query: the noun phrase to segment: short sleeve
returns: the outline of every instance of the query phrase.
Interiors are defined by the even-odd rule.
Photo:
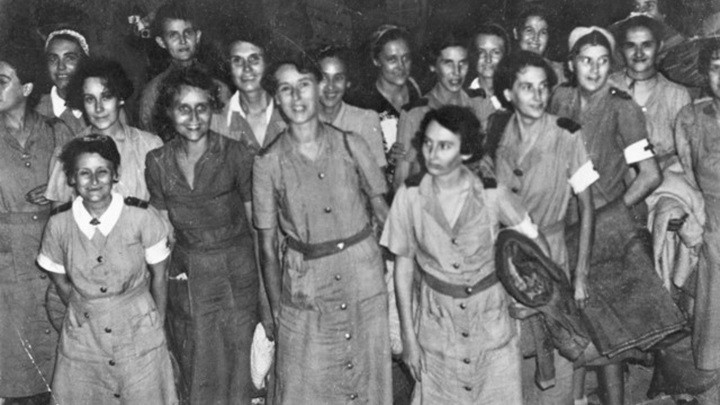
[[[253,156],[248,149],[241,143],[237,142],[233,149],[236,151],[231,158],[236,162],[238,169],[236,180],[236,186],[238,189],[243,203],[252,202],[252,172],[254,160]]]
[[[648,140],[649,136],[646,125],[646,120],[644,114],[638,105],[633,100],[623,100],[616,109],[616,113],[618,114],[617,129],[624,151],[625,159],[628,164],[633,164],[643,160],[651,158],[654,156]]]
[[[568,156],[569,160],[568,165],[568,181],[575,194],[580,194],[592,184],[599,179],[599,174],[595,169],[593,163],[589,158],[584,144],[581,132],[577,132],[570,135]]]
[[[679,112],[676,121],[674,134],[676,151],[683,169],[685,178],[687,178],[691,184],[697,187],[695,176],[694,175],[690,139],[691,134],[688,133],[688,127],[692,127],[694,120],[693,105],[688,105]]]
[[[170,254],[170,250],[168,246],[168,229],[161,215],[156,208],[150,206],[146,209],[141,209],[143,214],[140,229],[142,245],[145,251],[145,257],[148,264],[156,264],[166,259]]]
[[[38,265],[47,271],[60,274],[65,274],[66,270],[64,266],[65,258],[65,253],[62,247],[62,231],[57,217],[51,217],[46,226],[44,231],[39,254],[37,258]]]
[[[404,184],[397,192],[389,211],[380,241],[380,244],[388,248],[394,254],[399,256],[413,258],[417,249],[417,242],[414,237],[411,202],[409,196],[409,190]]]
[[[385,155],[383,143],[383,134],[379,116],[375,111],[369,110],[365,110],[365,119],[363,125],[365,131],[362,135],[367,143],[378,166],[383,167],[387,166],[387,161]]]
[[[167,206],[162,186],[162,168],[159,161],[158,154],[153,152],[146,154],[145,176],[146,184],[150,197],[150,204],[160,210],[167,210]]]
[[[51,201],[61,203],[71,201],[73,194],[73,189],[68,185],[62,162],[56,159],[50,171],[50,174],[45,194],[45,198]]]
[[[277,196],[273,182],[273,173],[279,171],[278,156],[271,154],[263,156],[256,156],[252,171],[252,192],[253,222],[256,228],[261,229],[271,229],[277,227],[278,203],[276,196]]]
[[[348,138],[354,159],[355,159],[362,176],[361,180],[365,191],[368,197],[372,197],[384,194],[388,191],[387,181],[372,155],[369,147],[365,140],[358,136],[350,135]]]

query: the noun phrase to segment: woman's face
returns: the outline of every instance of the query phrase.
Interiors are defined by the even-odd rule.
[[[649,73],[655,70],[655,63],[659,47],[659,43],[654,37],[652,31],[646,27],[635,27],[628,30],[625,35],[624,41],[621,45],[622,54],[629,69],[639,74],[645,73]]]
[[[406,41],[401,39],[397,39],[386,43],[374,61],[375,66],[380,67],[380,79],[386,82],[398,86],[404,86],[410,75],[410,71],[412,66],[411,56],[409,47]]]
[[[48,70],[50,78],[56,87],[62,92],[64,92],[73,74],[75,73],[83,55],[83,51],[75,41],[59,38],[55,38],[49,44],[46,51],[46,57]]]
[[[444,176],[453,172],[459,168],[462,163],[462,156],[460,152],[461,146],[461,137],[442,126],[436,121],[431,121],[426,129],[422,147],[422,151],[428,173],[434,176]]]
[[[434,65],[431,69],[437,75],[438,83],[447,91],[451,93],[456,93],[462,90],[462,86],[468,73],[469,63],[466,48],[459,46],[452,46],[446,48],[441,51]]]
[[[495,35],[487,34],[481,34],[476,37],[475,44],[478,54],[478,59],[476,68],[479,76],[488,79],[492,79],[497,68],[505,53],[505,46],[504,39]]]
[[[714,98],[720,100],[720,49],[714,52],[713,56],[710,60],[707,73],[708,77],[708,81],[710,89],[713,94]]]
[[[578,84],[582,89],[590,93],[593,93],[601,89],[607,81],[610,68],[610,54],[608,49],[601,45],[595,45],[589,44],[583,46],[578,54],[572,61],[570,67],[576,76]]]
[[[515,36],[519,43],[521,49],[535,53],[542,56],[545,52],[548,44],[549,36],[549,27],[547,21],[543,18],[539,16],[530,16],[525,20],[525,24],[515,32]]]
[[[541,118],[543,115],[549,99],[550,89],[548,84],[547,75],[544,69],[536,66],[527,66],[518,72],[512,88],[505,90],[505,97],[511,101],[515,110],[520,117],[526,121],[534,121]]]
[[[75,173],[72,180],[76,193],[82,197],[85,201],[96,203],[105,202],[111,200],[111,193],[114,181],[117,179],[116,169],[111,161],[105,159],[97,153],[82,153],[75,159]]]
[[[303,124],[309,122],[317,117],[318,112],[319,94],[319,85],[315,76],[311,73],[302,73],[298,71],[296,66],[292,64],[283,64],[275,73],[275,78],[277,82],[277,88],[275,96],[275,100],[285,115],[292,124]]]
[[[105,85],[105,80],[98,77],[87,77],[83,84],[83,102],[86,115],[93,128],[99,132],[104,133],[113,128],[119,125],[119,117],[123,102],[109,92]]]
[[[266,68],[265,57],[262,49],[252,43],[241,41],[237,41],[231,46],[230,53],[230,62],[233,82],[236,88],[242,92],[247,93],[262,90],[261,81]]]
[[[4,113],[12,110],[21,108],[30,94],[33,88],[32,84],[28,83],[24,85],[21,83],[16,71],[11,65],[3,61],[0,61],[0,113]]]
[[[320,66],[323,76],[323,80],[319,83],[320,99],[320,103],[327,108],[331,108],[337,106],[342,100],[344,94],[349,84],[344,63],[336,57],[325,57],[320,62]]]
[[[197,142],[203,139],[206,135],[210,127],[212,111],[211,98],[210,94],[206,91],[200,88],[183,85],[175,95],[173,103],[169,112],[170,118],[174,124],[175,132],[182,137],[184,141],[191,142]]]

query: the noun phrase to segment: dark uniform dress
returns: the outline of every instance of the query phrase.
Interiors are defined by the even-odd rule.
[[[178,403],[164,329],[149,287],[151,277],[146,265],[160,263],[171,254],[167,244],[167,229],[159,213],[145,202],[138,200],[124,202],[121,194],[113,193],[111,203],[96,225],[79,197],[59,209],[59,213],[51,217],[46,228],[37,263],[48,271],[67,275],[73,286],[62,330],[53,382],[53,397],[59,404],[88,405],[113,403],[117,404],[170,405]]]
[[[46,118],[34,112],[27,111],[23,130],[29,133],[26,143],[22,145],[0,125],[0,244],[0,326],[0,398],[24,397],[46,392],[51,381],[57,338],[57,334],[49,322],[45,307],[45,292],[49,283],[47,276],[35,265],[35,257],[39,248],[42,232],[49,215],[50,207],[34,205],[25,200],[26,193],[36,187],[47,183],[54,151],[72,138],[71,130],[58,120]]]
[[[185,389],[189,389],[191,404],[245,404],[251,401],[252,385],[250,374],[250,348],[253,332],[258,320],[258,280],[251,229],[244,208],[244,203],[251,201],[252,155],[243,144],[210,131],[207,135],[207,150],[196,164],[194,185],[189,185],[177,162],[182,146],[180,139],[175,139],[148,154],[146,165],[146,181],[151,196],[150,203],[159,209],[168,211],[170,220],[175,230],[176,243],[173,251],[168,292],[168,315],[172,350],[180,363]]]
[[[289,247],[284,253],[282,267],[282,294],[279,311],[275,398],[277,404],[339,404],[343,403],[390,404],[392,400],[386,287],[383,277],[383,262],[377,240],[369,236],[331,255],[309,260],[300,252]],[[284,236],[306,244],[312,244],[345,239],[357,234],[368,226],[370,219],[367,209],[367,198],[384,194],[387,189],[385,181],[366,144],[358,135],[348,134],[344,144],[344,135],[336,129],[321,123],[319,127],[322,147],[314,162],[300,154],[288,133],[281,134],[276,143],[256,158],[253,170],[253,205],[255,225],[260,229],[279,228]]]

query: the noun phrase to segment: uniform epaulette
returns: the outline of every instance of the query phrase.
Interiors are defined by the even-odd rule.
[[[429,100],[428,99],[423,97],[424,98],[415,99],[417,100],[408,103],[402,107],[403,110],[408,111],[409,111],[414,108],[427,106],[429,104]]]
[[[480,177],[481,182],[482,181],[484,189],[493,189],[497,188],[497,181],[495,178],[489,177]]]
[[[149,207],[149,202],[147,201],[142,200],[135,197],[127,197],[123,200],[126,205],[133,206],[145,209]]]
[[[424,171],[410,176],[406,179],[404,183],[406,187],[410,188],[411,187],[417,187],[421,184],[422,179],[426,173]]]
[[[50,211],[50,216],[51,216],[70,210],[72,206],[72,202],[68,202],[54,208]]]
[[[632,96],[629,94],[615,87],[610,87],[610,94],[617,97],[627,100],[632,100]]]
[[[712,97],[710,96],[706,97],[700,98],[693,100],[693,104],[696,105],[704,103],[709,101],[712,100]]]
[[[479,97],[484,99],[487,98],[487,94],[485,90],[481,88],[477,89],[469,89],[466,91],[467,95],[471,98],[474,98]]]
[[[283,131],[274,138],[269,144],[264,147],[261,148],[257,154],[257,156],[261,157],[266,155],[275,143],[276,144],[286,131]]]
[[[574,133],[581,129],[581,125],[573,120],[565,117],[559,117],[556,122],[558,126],[569,131],[570,133]]]

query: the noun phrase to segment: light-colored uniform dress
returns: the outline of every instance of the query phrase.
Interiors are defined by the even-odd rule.
[[[419,303],[414,322],[419,343],[423,352],[426,368],[415,387],[412,404],[522,404],[520,361],[521,357],[516,326],[508,311],[510,300],[501,284],[497,283],[485,290],[465,298],[455,298],[433,290],[423,278],[420,286]],[[446,218],[432,184],[432,177],[426,174],[417,186],[402,185],[396,194],[380,242],[396,255],[415,259],[421,272],[451,285],[473,285],[495,271],[494,245],[501,223],[530,235],[526,229],[530,226],[536,238],[537,233],[518,197],[502,185],[494,189],[485,189],[480,179],[463,166],[460,170],[471,179],[471,186],[458,217],[453,226]]]
[[[662,170],[678,160],[674,158],[676,154],[674,138],[674,133],[676,118],[680,110],[692,101],[690,94],[686,87],[669,81],[661,72],[654,77],[655,84],[651,91],[650,95],[644,105],[640,106],[646,118],[646,127],[649,135],[649,139],[654,148],[655,155]],[[607,79],[620,89],[631,93],[631,81],[622,70],[613,74]]]
[[[704,198],[706,218],[697,276],[697,285],[694,310],[693,341],[693,351],[696,366],[701,369],[712,370],[720,368],[720,125],[718,121],[720,113],[713,99],[696,102],[682,109],[677,117],[676,136],[677,152],[687,177],[691,180],[691,184],[699,186]]]
[[[56,117],[60,119],[71,129],[74,134],[79,134],[88,126],[81,111],[71,109],[65,106],[65,100],[60,97],[57,91],[57,87],[53,86],[50,93],[42,95],[35,109],[39,113],[47,117]]]
[[[498,181],[508,187],[521,198],[534,223],[538,225],[550,248],[550,258],[564,270],[569,280],[571,280],[565,236],[565,218],[569,202],[573,195],[582,192],[599,178],[599,174],[595,171],[586,151],[579,125],[569,120],[546,114],[535,124],[534,132],[529,139],[521,138],[522,128],[515,113],[506,128],[497,151],[495,168]],[[556,351],[554,357],[556,373],[555,387],[538,392],[539,402],[549,405],[556,405],[572,403],[572,363],[564,358]],[[530,360],[523,363],[530,373],[524,373],[526,396],[533,395],[528,391],[535,367],[529,365]],[[523,321],[523,344],[529,339],[528,334],[532,335],[527,323]]]
[[[54,159],[54,151],[72,138],[71,130],[57,119],[49,119],[29,110],[26,114],[23,131],[30,132],[24,147],[0,124],[0,398],[24,397],[46,392],[51,381],[56,349],[57,334],[49,322],[45,307],[45,292],[50,282],[47,275],[34,263],[44,226],[50,213],[50,207],[31,204],[25,198],[28,191],[47,182],[49,170]],[[53,120],[55,124],[51,125],[46,120]]]
[[[126,197],[131,196],[143,200],[148,200],[150,196],[145,181],[145,161],[147,153],[162,146],[162,140],[157,136],[130,126],[124,125],[122,135],[118,137],[113,137],[121,158],[118,183],[114,184],[113,190]],[[49,200],[57,202],[67,202],[72,200],[74,196],[74,189],[68,185],[62,163],[58,161],[53,168],[45,196]],[[87,128],[77,136],[84,136],[92,133],[92,128]]]
[[[334,254],[307,261],[302,253],[288,247],[282,258],[282,295],[280,303],[277,342],[275,404],[338,404],[343,403],[390,404],[392,400],[386,286],[383,278],[384,266],[377,240],[371,236]],[[330,126],[319,123],[321,148],[316,160],[312,161],[301,155],[289,133],[283,133],[267,151],[257,156],[253,170],[253,205],[255,226],[260,229],[280,229],[283,235],[304,243],[312,244],[348,238],[366,228],[370,221],[366,199],[384,194],[387,190],[385,180],[365,142],[357,135],[347,134],[349,153],[342,133]]]
[[[220,134],[243,143],[250,149],[254,156],[260,149],[270,144],[282,132],[288,127],[283,119],[279,109],[275,106],[273,100],[268,104],[266,112],[267,126],[266,132],[264,137],[260,138],[255,134],[246,119],[246,115],[240,104],[240,95],[237,90],[226,104],[221,112],[213,115],[210,129]]]
[[[383,135],[379,115],[374,111],[357,107],[341,102],[340,111],[331,124],[340,130],[352,132],[361,136],[370,148],[378,166],[382,168],[386,166],[387,162],[383,145]]]
[[[73,286],[67,313],[63,326],[52,387],[54,397],[60,405],[131,404],[177,404],[172,368],[163,327],[149,285],[151,277],[146,265],[160,263],[171,254],[167,244],[167,230],[159,213],[152,207],[144,208],[125,204],[121,195],[113,192],[111,204],[96,225],[91,224],[93,218],[84,206],[80,196],[51,217],[45,231],[37,263],[48,271],[67,275]]]

